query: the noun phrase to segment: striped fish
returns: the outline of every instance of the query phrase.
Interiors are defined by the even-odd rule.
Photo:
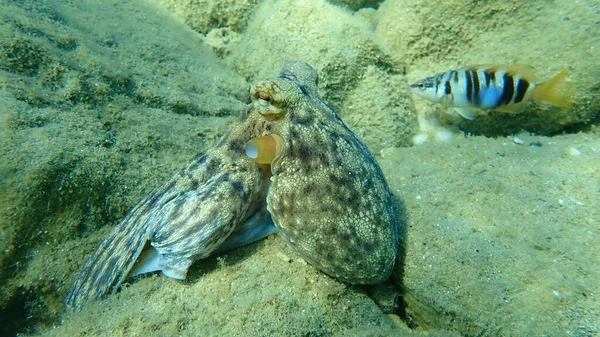
[[[515,112],[520,110],[528,100],[533,100],[545,101],[559,106],[570,107],[572,103],[573,88],[572,83],[567,80],[568,73],[567,68],[545,83],[535,83],[533,78],[527,69],[521,66],[504,66],[481,65],[450,71],[426,78],[410,86],[412,92],[433,102],[440,103],[453,108],[464,118],[474,120],[473,109],[490,109],[508,112]]]

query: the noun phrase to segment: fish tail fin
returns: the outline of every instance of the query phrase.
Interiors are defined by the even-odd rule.
[[[568,80],[568,69],[564,69],[563,71],[548,81],[538,85],[533,90],[531,99],[545,101],[560,106],[567,107],[571,107],[574,102],[574,97],[575,91],[574,84]]]
[[[152,233],[148,222],[135,215],[135,208],[115,230],[112,234],[97,247],[94,254],[86,261],[81,273],[77,275],[73,284],[64,302],[66,309],[80,310],[82,306],[91,300],[99,299],[111,293],[115,292],[128,275],[146,244],[151,238]]]

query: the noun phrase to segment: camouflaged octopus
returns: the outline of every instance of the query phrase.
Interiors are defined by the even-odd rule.
[[[317,73],[309,64],[296,61],[286,63],[278,78],[258,82],[251,90],[251,102],[218,145],[205,153],[165,184],[145,197],[123,220],[88,260],[65,299],[66,308],[78,309],[87,302],[113,292],[130,276],[159,270],[169,277],[183,280],[191,264],[214,253],[241,246],[277,232],[297,254],[322,271],[342,281],[354,284],[371,284],[385,281],[391,273],[397,253],[398,237],[390,191],[378,164],[365,145],[344,124],[333,109],[317,96]]]

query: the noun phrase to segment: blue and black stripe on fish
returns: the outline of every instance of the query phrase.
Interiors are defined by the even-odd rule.
[[[517,112],[530,100],[545,101],[560,106],[568,107],[572,106],[573,84],[567,80],[568,74],[567,68],[545,83],[535,83],[533,76],[529,75],[527,69],[521,66],[504,66],[480,65],[471,67],[450,71],[426,78],[410,86],[412,92],[430,101],[443,104],[453,108],[463,117],[471,120],[476,119],[471,110],[476,109],[489,109],[508,112]]]

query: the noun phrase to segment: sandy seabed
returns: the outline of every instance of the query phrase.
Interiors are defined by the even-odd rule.
[[[0,335],[95,336],[545,336],[595,336],[600,334],[600,305],[598,299],[600,272],[600,134],[597,128],[600,109],[599,4],[595,1],[560,2],[410,1],[203,1],[49,1],[0,2],[0,206]],[[297,59],[310,63],[320,75],[319,94],[366,143],[376,155],[406,223],[403,254],[388,282],[374,286],[352,286],[334,280],[297,257],[276,235],[246,247],[195,263],[184,283],[156,275],[139,278],[105,300],[86,306],[82,312],[63,314],[62,299],[87,256],[139,200],[216,142],[248,102],[248,89],[255,80],[276,76],[284,62]],[[481,63],[530,64],[544,81],[568,66],[577,89],[576,104],[568,109],[533,102],[520,114],[482,113],[472,122],[409,94],[408,83],[443,71]],[[418,134],[425,143],[415,146],[413,141]]]

